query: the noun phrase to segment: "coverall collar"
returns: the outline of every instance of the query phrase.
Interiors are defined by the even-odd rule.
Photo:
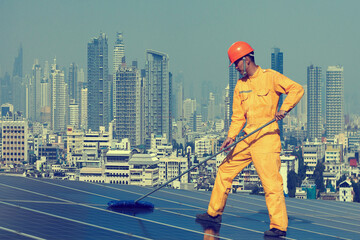
[[[253,75],[252,76],[248,76],[249,79],[257,78],[259,75],[261,71],[262,73],[262,71],[261,67],[257,65],[257,69]]]

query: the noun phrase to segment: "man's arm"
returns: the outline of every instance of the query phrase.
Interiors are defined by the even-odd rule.
[[[233,139],[234,141],[236,137],[240,132],[246,121],[245,116],[244,110],[243,109],[239,91],[239,87],[238,83],[235,87],[233,98],[233,105],[232,110],[233,108],[233,113],[231,119],[231,124],[229,128],[228,135],[227,137]]]
[[[234,91],[233,100],[233,112],[231,120],[231,124],[229,128],[228,135],[224,142],[223,143],[220,149],[221,150],[232,144],[235,140],[236,137],[240,132],[246,122],[245,115],[243,108],[241,104],[242,103],[241,101],[238,84],[237,84]]]
[[[274,78],[275,85],[275,89],[276,91],[287,95],[287,96],[284,100],[279,112],[277,112],[275,117],[280,120],[284,118],[283,114],[285,113],[285,114],[292,110],[301,99],[304,94],[304,90],[302,86],[299,84],[291,80],[282,74],[276,72],[275,79]]]

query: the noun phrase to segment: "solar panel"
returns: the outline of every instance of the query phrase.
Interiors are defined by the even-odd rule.
[[[210,225],[205,226],[195,222],[195,215],[206,211],[208,202],[210,198],[210,192],[178,190],[165,188],[147,197],[146,201],[152,202],[156,208],[151,212],[115,212],[107,209],[107,202],[111,200],[133,200],[148,192],[150,188],[137,186],[94,183],[31,178],[4,175],[0,175],[0,239],[167,239],[263,239],[263,232],[269,228],[269,220],[264,197],[239,193],[235,194],[230,194],[221,225]],[[360,239],[359,221],[360,209],[358,203],[350,203],[330,201],[292,199],[287,198],[287,206],[289,218],[289,225],[287,239]]]

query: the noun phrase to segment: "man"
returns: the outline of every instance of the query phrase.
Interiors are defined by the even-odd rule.
[[[208,208],[206,213],[197,215],[197,220],[217,223],[221,223],[221,216],[224,210],[227,198],[230,191],[233,179],[249,164],[253,162],[262,183],[265,193],[266,202],[270,219],[270,230],[263,232],[267,236],[286,236],[288,221],[283,190],[283,181],[279,172],[281,165],[280,155],[281,145],[278,124],[274,122],[260,130],[251,136],[240,142],[232,149],[219,167],[215,183]],[[244,77],[238,80],[234,91],[232,120],[226,140],[222,144],[221,149],[225,148],[234,142],[245,123],[247,124],[243,131],[248,134],[273,119],[280,120],[299,102],[304,93],[303,89],[300,85],[281,74],[273,70],[269,69],[264,70],[259,66],[255,64],[253,48],[247,42],[236,42],[228,49],[228,55],[231,63],[229,67],[234,63],[236,68]],[[288,94],[279,111],[277,111],[279,98],[280,94]]]

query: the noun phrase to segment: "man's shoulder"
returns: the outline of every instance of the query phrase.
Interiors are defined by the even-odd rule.
[[[263,74],[264,73],[271,74],[277,74],[280,73],[272,69],[262,69]]]

